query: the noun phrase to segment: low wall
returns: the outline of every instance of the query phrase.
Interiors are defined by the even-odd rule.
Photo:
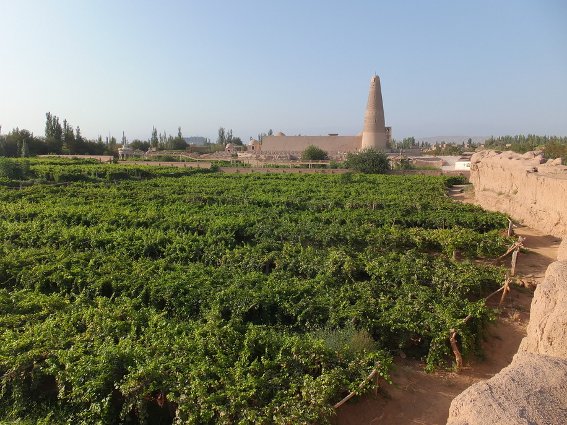
[[[471,173],[470,180],[473,184],[475,189],[475,197],[482,207],[489,210],[504,212],[516,220],[545,233],[560,237],[567,236],[567,166],[562,166],[558,160],[547,161],[536,152],[529,152],[523,155],[512,152],[497,153],[493,151],[484,151],[471,156]]]
[[[305,150],[308,146],[313,145],[317,146],[331,154],[338,152],[353,152],[358,151],[361,145],[362,136],[335,136],[265,136],[262,140],[261,153],[272,152],[296,152],[300,153]]]
[[[567,239],[564,239],[558,253],[558,260],[548,267],[544,280],[537,288],[532,301],[530,321],[527,330],[527,335],[523,340],[511,364],[489,380],[471,386],[452,401],[447,425],[471,425],[500,424],[504,425],[555,424],[567,423]]]

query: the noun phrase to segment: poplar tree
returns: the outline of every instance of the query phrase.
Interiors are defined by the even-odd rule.
[[[152,148],[157,148],[158,146],[159,141],[157,131],[158,130],[154,127],[153,126],[152,133],[152,134],[150,142]]]
[[[224,127],[219,127],[218,132],[218,137],[216,143],[219,145],[224,146],[226,143],[227,142],[226,137],[226,133]]]
[[[61,153],[63,145],[63,130],[57,116],[53,115],[48,111],[46,114],[46,119],[45,136],[48,149],[50,153]]]

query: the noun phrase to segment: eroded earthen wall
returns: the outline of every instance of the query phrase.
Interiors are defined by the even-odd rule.
[[[514,357],[512,363],[490,379],[473,385],[456,397],[451,404],[447,425],[474,425],[497,424],[516,425],[539,424],[567,424],[567,239],[563,239],[558,255],[558,260],[548,267],[544,280],[536,289],[532,303],[530,320],[527,330],[527,336],[523,339],[518,352]]]
[[[493,151],[484,151],[473,155],[471,162],[471,174],[470,179],[475,189],[475,197],[482,207],[489,210],[503,212],[509,215],[515,220],[546,233],[561,237],[567,236],[567,167],[560,165],[559,161],[545,161],[539,153],[529,152],[523,155],[511,152],[497,153]]]
[[[475,198],[487,209],[504,212],[532,227],[563,238],[556,261],[548,267],[544,280],[535,290],[527,333],[510,365],[488,380],[471,386],[452,401],[447,425],[471,425],[498,424],[514,425],[567,423],[567,208],[567,167],[561,166],[558,161],[546,161],[536,153],[521,155],[510,152],[499,154],[488,151],[473,155],[470,179],[475,187]]]

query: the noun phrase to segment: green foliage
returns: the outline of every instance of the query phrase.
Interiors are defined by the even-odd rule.
[[[233,136],[233,134],[232,129],[226,130],[225,131],[224,127],[220,127],[218,130],[218,137],[216,143],[221,147],[223,147],[230,143],[233,144],[242,146],[243,144],[242,140],[238,137]]]
[[[374,174],[382,174],[387,172],[390,168],[387,156],[382,152],[370,148],[357,153],[350,153],[347,155],[347,159],[345,163],[346,168],[363,173]]]
[[[446,176],[445,179],[445,183],[447,187],[450,187],[454,185],[466,185],[470,183],[467,177],[466,177],[462,175],[457,175],[453,176]]]
[[[451,144],[447,144],[443,143],[442,145],[434,145],[432,149],[427,150],[428,154],[440,156],[446,155],[449,156],[455,156],[463,154],[465,151],[465,146],[463,145]]]
[[[39,182],[67,183],[72,182],[96,182],[126,180],[137,180],[171,176],[176,177],[202,173],[209,173],[215,171],[211,169],[180,168],[147,166],[102,164],[93,159],[70,159],[53,157],[46,159],[14,159],[0,158],[0,176],[7,179],[6,185],[10,185],[9,180],[35,180]]]
[[[543,149],[545,157],[549,159],[561,158],[564,165],[567,163],[567,139],[561,143],[558,141],[551,141],[545,144]]]
[[[567,141],[567,137],[547,136],[543,136],[528,134],[529,135],[501,136],[496,138],[492,137],[485,141],[485,147],[490,149],[507,150],[511,150],[517,152],[522,153],[539,149],[543,149],[547,158],[554,158],[561,157],[565,159]]]
[[[149,150],[152,144],[148,141],[142,141],[137,139],[133,141],[128,145],[133,149],[135,149],[144,151],[144,152]]]
[[[414,137],[405,137],[401,142],[399,141],[393,140],[392,143],[392,148],[397,149],[410,149],[419,148],[419,143],[417,143]]]
[[[20,180],[24,179],[30,175],[29,167],[29,161],[25,160],[21,161],[4,158],[0,157],[0,178],[5,178],[11,180]]]
[[[459,330],[464,356],[477,351],[484,326],[493,315],[480,299],[503,279],[502,270],[475,261],[503,253],[510,242],[497,233],[508,223],[503,215],[484,212],[475,206],[455,203],[445,196],[445,178],[424,176],[326,175],[231,175],[186,169],[114,166],[55,159],[40,161],[31,159],[29,172],[51,184],[36,184],[16,190],[0,187],[0,420],[36,423],[173,423],[215,424],[220,423],[327,423],[333,414],[331,406],[357,387],[379,361],[379,373],[387,378],[393,350],[424,359],[429,369],[450,364],[449,328]],[[69,184],[53,186],[55,179]]]
[[[302,152],[301,157],[302,160],[327,160],[328,156],[327,152],[320,148],[314,145],[310,145]]]

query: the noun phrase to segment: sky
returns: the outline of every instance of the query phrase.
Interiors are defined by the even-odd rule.
[[[394,138],[452,135],[481,136],[530,133],[567,136],[567,0],[429,0],[347,0],[185,0],[0,0],[0,121],[2,135],[18,126],[43,136],[47,111],[81,128],[82,135],[89,138],[126,135],[128,139],[150,139],[152,128],[175,135],[180,126],[184,136],[204,136],[215,140],[220,125],[245,141],[271,129],[291,135],[356,134],[362,129],[370,79],[376,72],[381,78],[386,124],[392,126]]]

